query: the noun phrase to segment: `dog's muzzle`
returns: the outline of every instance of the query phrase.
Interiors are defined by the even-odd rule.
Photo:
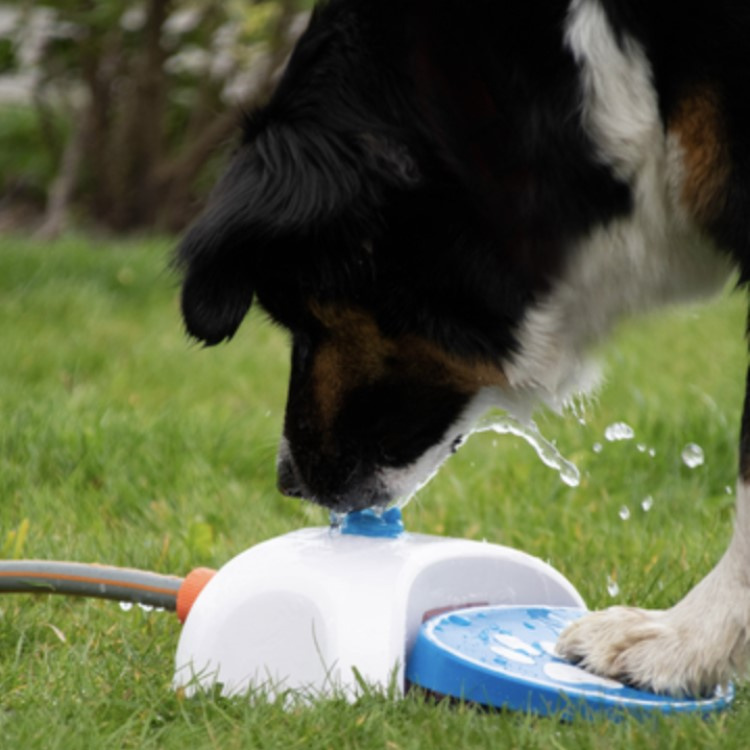
[[[282,438],[277,461],[277,487],[282,494],[292,497],[303,498],[338,512],[348,512],[370,508],[387,506],[393,498],[373,471],[365,471],[361,464],[355,464],[343,479],[334,472],[327,472],[322,468],[316,475],[308,478],[303,476],[285,438]]]

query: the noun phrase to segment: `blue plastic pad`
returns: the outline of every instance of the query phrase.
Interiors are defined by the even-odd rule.
[[[602,713],[615,717],[625,712],[646,714],[652,712],[672,713],[709,712],[726,708],[733,698],[733,690],[718,690],[714,696],[701,699],[681,699],[640,691],[613,680],[599,678],[554,655],[554,646],[563,628],[587,613],[584,609],[517,606],[491,606],[464,609],[436,616],[422,625],[406,666],[406,675],[409,682],[437,693],[489,706],[537,713],[543,715],[556,714],[568,719],[574,716],[592,717]]]

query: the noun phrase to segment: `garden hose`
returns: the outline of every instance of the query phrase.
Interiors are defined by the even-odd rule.
[[[184,578],[135,569],[95,564],[37,560],[0,560],[0,593],[58,594],[101,598],[124,602],[129,602],[176,612],[181,622],[185,621],[192,605],[200,592],[216,571],[206,568],[196,568]]]

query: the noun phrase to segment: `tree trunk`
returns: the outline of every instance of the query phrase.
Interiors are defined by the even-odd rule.
[[[157,179],[158,171],[165,157],[164,148],[167,85],[165,67],[166,55],[162,43],[163,26],[170,12],[171,0],[147,0],[146,45],[139,69],[136,74],[136,92],[138,103],[135,108],[138,113],[138,122],[134,123],[137,130],[139,156],[142,160],[141,173],[133,175],[133,186],[138,193],[133,196],[139,223],[151,225],[156,218],[160,187]]]
[[[78,181],[81,166],[88,139],[88,130],[86,120],[80,113],[73,116],[74,125],[64,150],[59,171],[48,191],[47,204],[43,221],[35,235],[39,240],[51,240],[57,238],[66,227],[68,220],[70,207]]]

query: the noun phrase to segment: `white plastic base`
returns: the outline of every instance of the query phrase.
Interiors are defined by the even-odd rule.
[[[518,604],[583,607],[583,600],[571,583],[552,567],[525,553],[494,544],[406,533],[392,539],[345,535],[328,528],[307,528],[274,538],[245,551],[220,569],[196,600],[184,626],[176,654],[175,687],[190,691],[220,685],[224,695],[238,695],[259,687],[274,695],[290,688],[316,697],[341,691],[355,698],[361,678],[367,684],[404,689],[404,664],[426,615],[467,605]]]

